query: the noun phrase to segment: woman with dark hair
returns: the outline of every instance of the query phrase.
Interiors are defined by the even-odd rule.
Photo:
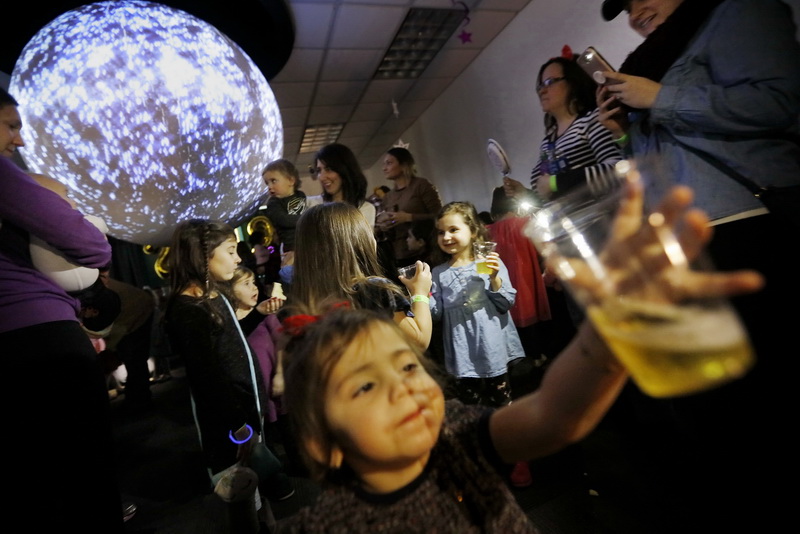
[[[374,205],[366,200],[367,180],[353,152],[345,145],[335,143],[324,146],[316,153],[314,172],[323,187],[323,195],[308,197],[307,202],[308,207],[325,202],[345,202],[357,208],[364,216],[370,226],[374,226],[376,210]]]
[[[543,203],[581,185],[586,184],[590,193],[595,197],[614,189],[620,184],[613,166],[622,159],[622,150],[613,140],[612,136],[598,121],[598,112],[595,99],[596,84],[587,73],[582,70],[572,58],[554,57],[543,64],[538,72],[536,88],[543,112],[546,134],[540,145],[540,157],[531,174],[531,185],[535,194]],[[504,177],[504,188],[507,195],[519,197],[525,194],[525,187],[518,181]]]
[[[417,176],[415,170],[415,161],[412,155],[407,149],[400,147],[393,147],[384,155],[383,170],[385,178],[394,182],[394,188],[384,195],[381,205],[382,209],[378,227],[385,232],[392,247],[396,268],[413,264],[416,255],[408,249],[407,237],[409,229],[417,222],[424,220],[434,220],[442,205],[438,190],[427,179]]]

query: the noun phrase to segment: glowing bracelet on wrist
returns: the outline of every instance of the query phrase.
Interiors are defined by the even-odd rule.
[[[419,302],[430,303],[430,300],[428,296],[422,295],[414,295],[410,298],[412,303]]]
[[[248,424],[245,424],[245,428],[249,430],[249,435],[245,438],[241,440],[237,440],[232,431],[229,431],[229,439],[234,443],[238,445],[243,444],[250,440],[252,437],[254,432],[252,427]]]
[[[618,144],[623,144],[627,142],[629,137],[627,133],[626,133],[621,136],[621,137],[614,139],[612,137],[613,142],[617,143]]]
[[[549,182],[551,191],[553,192],[557,192],[557,179],[556,175],[550,175]]]

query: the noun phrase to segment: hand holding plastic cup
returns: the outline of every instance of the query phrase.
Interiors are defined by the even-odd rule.
[[[763,280],[754,272],[721,273],[695,269],[698,258],[707,263],[700,250],[710,236],[704,215],[688,210],[692,193],[686,188],[673,190],[665,199],[658,212],[644,213],[643,189],[637,171],[630,171],[628,188],[598,199],[582,196],[569,195],[545,205],[527,225],[526,232],[546,259],[548,269],[552,269],[575,298],[585,309],[590,320],[642,391],[654,397],[681,396],[709,389],[741,377],[753,367],[755,358],[744,328],[726,296],[756,290]]]
[[[485,274],[489,275],[493,272],[486,264],[486,258],[488,254],[496,251],[496,242],[487,241],[483,242],[473,242],[473,249],[476,265],[476,269],[479,274]]]
[[[399,277],[403,277],[409,280],[415,276],[416,272],[416,263],[414,264],[398,268],[397,271]]]

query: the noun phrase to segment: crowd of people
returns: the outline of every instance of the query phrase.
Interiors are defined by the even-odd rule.
[[[353,151],[333,142],[315,153],[313,171],[323,194],[306,196],[296,167],[285,158],[267,163],[261,176],[269,193],[265,213],[276,231],[269,249],[256,237],[260,259],[223,220],[191,219],[176,226],[168,255],[169,295],[162,323],[171,348],[185,363],[194,417],[211,488],[236,464],[256,472],[262,507],[295,495],[290,473],[310,477],[324,489],[316,502],[276,524],[263,515],[265,531],[425,532],[536,532],[509,488],[535,484],[529,463],[579,443],[614,409],[638,439],[642,460],[663,491],[659,505],[675,510],[665,527],[701,532],[754,526],[764,467],[780,469],[781,446],[765,440],[767,415],[783,402],[778,384],[781,355],[791,347],[792,315],[782,311],[800,289],[791,265],[775,253],[796,230],[732,177],[740,173],[768,188],[800,186],[800,47],[787,5],[773,0],[604,0],[601,15],[609,21],[623,12],[643,41],[616,72],[604,72],[602,84],[582,70],[569,51],[539,67],[535,90],[546,124],[528,187],[507,176],[494,191],[488,222],[467,199],[442,199],[433,179],[419,177],[412,152],[399,146],[388,149],[382,159],[383,176],[389,183],[367,198],[368,181]],[[147,357],[157,306],[143,290],[109,277],[112,251],[101,224],[84,216],[56,179],[24,172],[11,159],[23,144],[17,101],[1,90],[0,94],[0,347],[27,357],[7,359],[13,376],[38,376],[39,386],[59,393],[59,414],[47,417],[46,433],[62,437],[58,453],[81,465],[82,493],[70,490],[75,476],[65,462],[48,463],[47,480],[61,497],[54,511],[60,524],[79,524],[98,532],[122,532],[124,511],[115,477],[107,388],[101,354],[111,349],[129,369],[129,400],[140,408],[150,403]],[[612,194],[619,197],[619,217],[641,218],[643,205],[659,203],[692,251],[707,247],[717,268],[713,284],[692,286],[684,297],[716,295],[731,298],[747,329],[758,357],[757,367],[742,380],[687,398],[653,399],[640,392],[522,230],[528,219],[522,203],[540,206],[577,191],[589,202]],[[17,406],[8,421],[25,439],[9,440],[12,457],[41,459],[52,455],[51,444],[26,430],[50,412],[35,392],[4,387],[3,404]],[[546,362],[532,393],[518,394],[511,388],[510,369],[524,357]],[[41,256],[54,255],[74,269],[68,286],[54,276]],[[22,461],[10,473],[26,496],[40,491]],[[649,234],[635,226],[632,254],[646,255]],[[697,216],[676,184],[689,186],[706,218]],[[498,246],[479,263],[474,247],[490,241]],[[637,171],[628,175],[617,170],[623,158],[637,161]],[[727,502],[724,514],[706,505],[711,494]],[[289,466],[271,447],[277,432]],[[653,187],[654,175],[671,177],[670,187]],[[264,270],[271,254],[280,268]],[[253,255],[254,265],[242,265],[244,254]],[[672,458],[660,457],[672,445]]]

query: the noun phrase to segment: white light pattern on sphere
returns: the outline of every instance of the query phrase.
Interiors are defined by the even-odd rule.
[[[176,224],[193,216],[229,221],[265,192],[259,173],[268,162],[282,156],[283,130],[276,100],[264,76],[242,49],[211,25],[182,11],[151,2],[128,1],[92,3],[61,15],[38,32],[24,48],[14,68],[9,91],[18,101],[24,126],[22,132],[26,145],[20,152],[31,170],[58,179],[68,186],[82,211],[104,218],[112,236],[137,244],[167,245]]]

